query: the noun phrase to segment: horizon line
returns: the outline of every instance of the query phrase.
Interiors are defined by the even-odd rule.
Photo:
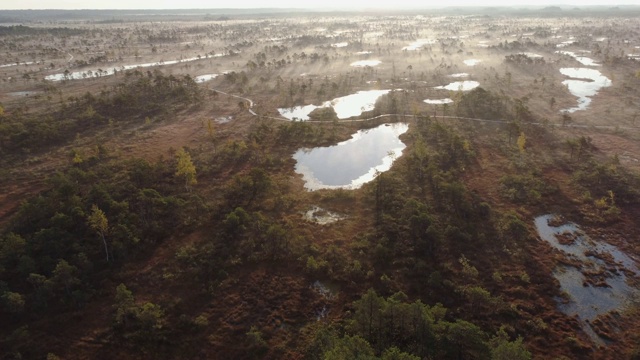
[[[276,6],[268,7],[196,7],[174,8],[33,8],[11,9],[0,8],[0,11],[85,11],[89,10],[98,11],[155,11],[159,10],[163,11],[184,10],[284,10],[349,11],[387,10],[396,10],[439,9],[472,8],[504,8],[509,9],[538,8],[542,9],[547,8],[600,8],[604,7],[608,8],[623,7],[640,7],[640,4],[595,4],[583,5],[561,4],[544,4],[490,5],[461,4],[459,5],[436,6],[432,5],[404,6],[388,7],[383,6],[361,7],[337,7],[333,6],[324,7],[318,6],[296,7],[280,7]]]

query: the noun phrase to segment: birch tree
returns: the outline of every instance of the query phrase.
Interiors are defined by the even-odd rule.
[[[91,213],[88,218],[88,223],[91,228],[98,233],[102,240],[104,245],[106,255],[107,263],[109,260],[109,255],[108,248],[106,240],[106,234],[108,231],[108,220],[104,212],[100,209],[94,204],[91,209]]]
[[[178,160],[177,169],[175,175],[179,177],[184,177],[185,181],[185,187],[189,188],[188,187],[197,183],[196,176],[196,169],[192,161],[189,153],[184,150],[184,148],[180,148],[176,155]]]

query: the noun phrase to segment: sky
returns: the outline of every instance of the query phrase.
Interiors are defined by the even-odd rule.
[[[579,6],[600,5],[612,6],[617,5],[640,5],[640,0],[519,0],[515,2],[511,0],[484,0],[480,2],[476,0],[449,0],[443,1],[425,0],[322,0],[314,2],[299,0],[237,0],[231,1],[209,0],[75,0],[0,0],[0,9],[6,10],[11,9],[182,9],[247,8],[310,8],[319,9],[324,8],[352,10],[357,9],[374,9],[434,7],[481,5],[486,6],[498,6],[502,5],[513,6],[538,5],[542,6],[559,5]]]

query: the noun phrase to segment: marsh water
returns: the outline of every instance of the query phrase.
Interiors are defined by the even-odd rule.
[[[309,105],[297,106],[290,108],[279,108],[278,111],[282,116],[290,120],[298,120],[302,121],[309,120],[309,114],[316,109],[323,108],[332,107],[336,113],[339,119],[346,119],[355,116],[359,116],[364,112],[374,110],[376,100],[384,95],[388,94],[391,90],[369,90],[367,91],[360,91],[354,94],[341,97],[326,102],[321,105]]]
[[[603,88],[611,86],[612,82],[598,70],[586,68],[561,68],[560,72],[564,75],[571,78],[562,82],[574,96],[578,97],[578,106],[561,110],[561,112],[565,112],[572,113],[581,110],[586,110],[592,100],[591,98],[596,95]]]
[[[539,236],[553,247],[560,251],[567,261],[575,265],[559,265],[554,271],[553,275],[559,281],[562,291],[567,295],[568,299],[557,299],[559,308],[564,313],[572,316],[576,315],[582,323],[586,333],[590,335],[595,342],[602,341],[589,326],[587,321],[591,321],[614,310],[622,310],[635,301],[640,294],[639,290],[628,282],[628,276],[640,276],[636,261],[615,246],[588,236],[575,223],[567,222],[556,225],[551,225],[557,216],[549,214],[535,218],[535,225]],[[584,273],[597,274],[599,282],[597,286],[589,282]],[[560,242],[561,237],[566,240]],[[602,259],[612,259],[607,261]]]
[[[365,67],[367,66],[372,67],[380,65],[382,62],[379,60],[359,60],[361,61],[357,61],[350,64],[350,66],[355,67]]]
[[[89,78],[93,78],[114,75],[116,72],[130,70],[138,68],[142,68],[175,64],[195,61],[212,57],[217,57],[226,56],[223,54],[215,54],[217,55],[190,58],[156,62],[127,65],[106,68],[105,70],[97,69],[71,72],[67,73],[59,73],[46,76],[45,80],[53,81],[72,80],[79,80]]]
[[[432,105],[449,104],[455,102],[451,99],[449,98],[446,98],[442,99],[427,99],[423,100],[424,102],[424,103]]]
[[[475,81],[456,81],[458,82],[453,82],[447,85],[434,87],[436,89],[441,89],[453,91],[468,91],[473,89],[479,86],[479,82]]]
[[[572,57],[583,65],[588,66],[601,66],[601,65],[597,63],[592,59],[588,57],[581,55],[577,54],[576,52],[566,51],[556,51],[556,53],[567,55]],[[583,53],[588,53],[588,51],[580,51]]]
[[[405,47],[402,48],[402,50],[411,51],[415,51],[420,50],[423,46],[437,43],[437,41],[436,40],[426,39],[418,39],[418,40]]]
[[[345,141],[329,147],[320,147],[311,149],[305,148],[298,150],[293,157],[297,162],[295,171],[303,176],[305,183],[304,187],[310,191],[322,189],[356,189],[373,180],[378,172],[388,171],[395,159],[400,157],[406,145],[398,138],[408,130],[408,123],[394,123],[392,124],[384,124],[371,129],[361,130],[354,134],[351,139]]]
[[[207,74],[203,75],[197,76],[193,80],[197,83],[201,83],[209,81],[214,79],[218,77],[220,75],[218,74]]]
[[[465,65],[470,66],[474,66],[480,63],[482,61],[478,59],[468,59],[463,61]]]
[[[312,208],[304,212],[303,219],[316,223],[320,225],[326,225],[331,224],[344,219],[345,216],[327,210],[317,206],[313,206]]]

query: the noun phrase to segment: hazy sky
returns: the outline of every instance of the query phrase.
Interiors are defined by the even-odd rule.
[[[520,0],[516,1],[510,0],[485,0],[481,1],[465,0],[449,0],[443,1],[425,0],[321,0],[313,2],[302,0],[236,0],[232,1],[208,0],[0,0],[0,9],[170,9],[243,8],[331,8],[335,9],[398,8],[437,7],[477,5],[489,6],[506,5],[522,6],[527,5],[570,5],[574,6],[605,5],[609,6],[618,5],[640,5],[640,0]]]

